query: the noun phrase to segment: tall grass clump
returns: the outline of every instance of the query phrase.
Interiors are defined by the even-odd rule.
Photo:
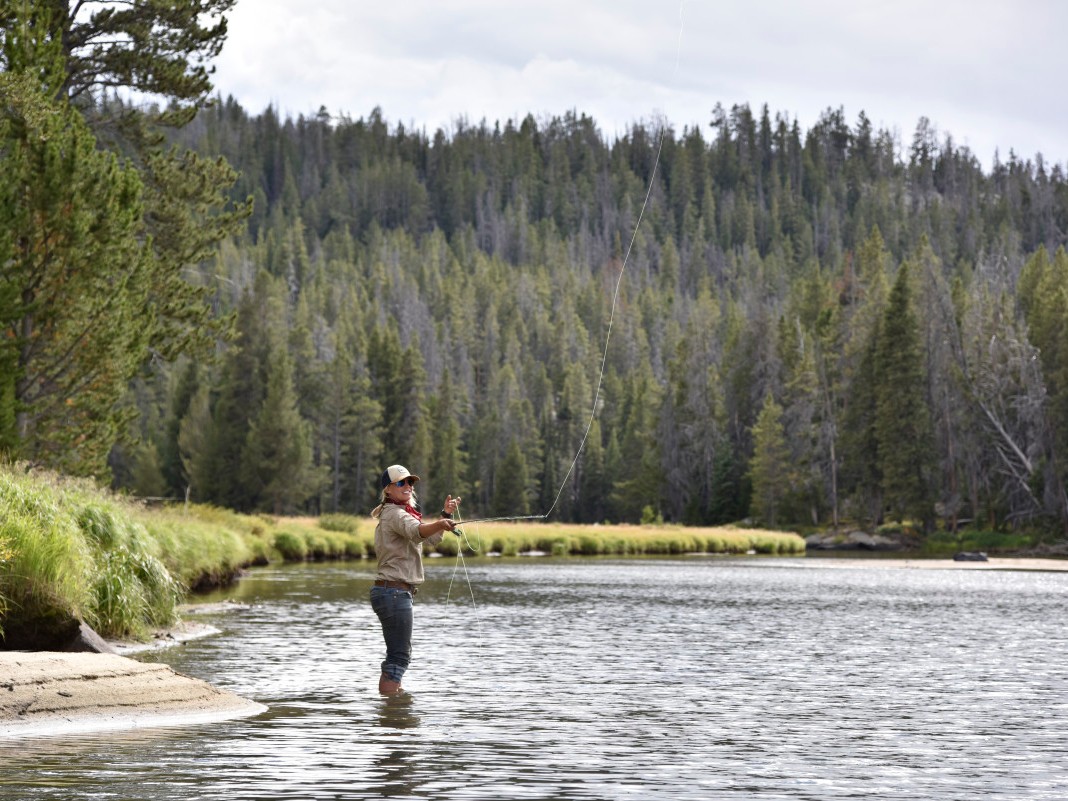
[[[229,584],[238,576],[243,567],[257,562],[257,553],[266,553],[266,548],[257,548],[258,539],[243,526],[236,526],[231,518],[213,519],[210,512],[203,516],[195,509],[187,512],[178,507],[139,512],[139,518],[156,542],[160,559],[186,591],[198,591]],[[268,560],[264,554],[263,564]]]
[[[6,534],[0,531],[0,577],[4,574],[7,563],[12,559],[14,552],[8,539]],[[2,582],[0,582],[0,622],[1,624],[8,609],[8,600],[2,590]],[[0,624],[0,640],[3,636],[3,628]]]
[[[175,622],[177,605],[190,588],[228,581],[254,554],[240,530],[202,521],[173,509],[150,512],[86,481],[62,477],[55,474],[9,467],[0,469],[0,561],[0,624],[9,636],[8,647],[57,647],[73,621],[83,620],[103,636],[113,638],[145,638],[151,630]]]
[[[4,598],[3,625],[6,630],[25,621],[32,621],[35,628],[51,625],[70,615],[87,616],[93,611],[92,579],[95,567],[92,553],[75,519],[50,490],[34,487],[31,482],[6,471],[0,471],[0,541],[3,545],[4,557],[0,562],[0,598]]]
[[[308,558],[309,548],[304,536],[300,533],[287,530],[276,532],[274,539],[274,547],[286,561],[303,561]]]
[[[316,518],[285,518],[275,521],[274,547],[285,561],[316,561],[364,558],[373,553],[373,530],[361,524],[357,517],[335,514]]]
[[[122,638],[141,638],[147,635],[149,627],[167,626],[176,620],[176,609],[184,589],[160,559],[159,543],[135,517],[134,509],[115,499],[78,493],[68,497],[74,504],[76,520],[92,550],[95,564],[92,584],[93,606],[86,620],[103,636]]]
[[[0,595],[9,600],[4,615],[7,629],[21,629],[26,639],[60,637],[75,620],[84,620],[104,636],[119,637],[144,636],[148,626],[171,623],[182,590],[158,557],[155,543],[140,524],[134,521],[123,503],[88,484],[51,475],[4,470],[0,472],[0,537],[11,554],[0,563]]]
[[[356,534],[360,532],[363,527],[361,519],[353,515],[334,513],[323,515],[318,519],[318,526],[323,529],[330,531],[341,532]]]

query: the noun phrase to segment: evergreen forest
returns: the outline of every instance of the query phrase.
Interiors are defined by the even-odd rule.
[[[922,118],[908,138],[831,107],[806,131],[786,113],[709,102],[706,125],[676,129],[665,119],[643,119],[612,140],[584,113],[474,123],[459,117],[448,130],[410,130],[375,109],[358,120],[321,111],[293,119],[210,94],[210,83],[165,87],[173,102],[144,113],[105,93],[80,92],[69,39],[15,35],[6,21],[0,148],[0,448],[8,458],[99,478],[138,496],[182,499],[271,514],[366,513],[376,501],[380,471],[398,461],[423,478],[417,489],[432,511],[447,492],[464,496],[465,518],[549,515],[555,521],[718,524],[747,519],[769,526],[866,526],[905,520],[921,528],[1068,528],[1068,177],[1062,164],[1009,153],[985,169],[977,156]],[[221,31],[204,27],[202,43],[218,43]]]

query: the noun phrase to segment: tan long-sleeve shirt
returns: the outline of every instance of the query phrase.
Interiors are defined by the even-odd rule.
[[[383,507],[375,532],[375,550],[378,561],[376,579],[405,582],[414,585],[422,584],[425,578],[422,561],[422,545],[424,538],[420,537],[418,529],[420,521],[397,505],[387,503]],[[435,545],[443,540],[443,532],[424,539]]]

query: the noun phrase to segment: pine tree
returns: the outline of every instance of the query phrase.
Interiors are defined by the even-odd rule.
[[[752,515],[769,526],[776,526],[783,502],[792,490],[790,475],[790,455],[782,423],[782,408],[769,393],[765,399],[753,429],[754,452],[750,462],[750,475],[753,487]]]
[[[0,66],[3,70],[1,151],[8,194],[0,215],[19,251],[3,258],[14,267],[4,275],[3,312],[19,356],[0,355],[6,380],[0,380],[0,424],[15,415],[14,433],[6,426],[0,439],[22,456],[78,473],[105,475],[107,450],[125,432],[132,407],[119,404],[119,388],[150,355],[171,358],[199,343],[203,353],[227,319],[213,314],[206,290],[189,283],[181,272],[210,253],[216,242],[240,223],[247,208],[223,209],[235,173],[222,163],[160,150],[161,137],[149,135],[144,113],[131,112],[95,93],[96,88],[126,86],[173,100],[156,122],[185,123],[211,90],[202,58],[215,56],[225,35],[225,22],[213,26],[205,22],[232,6],[232,2],[186,2],[164,6],[144,0],[118,7],[108,3],[12,2],[0,3]],[[105,124],[121,119],[126,132],[121,161],[100,151],[101,139],[113,140],[118,127]],[[79,13],[96,4],[102,8],[90,14]]]
[[[879,456],[879,440],[876,429],[878,398],[883,386],[879,378],[877,354],[881,337],[881,327],[876,327],[869,335],[867,346],[861,356],[851,382],[849,400],[843,422],[843,480],[848,488],[858,499],[865,518],[873,522],[882,522],[882,474]]]
[[[788,362],[788,374],[784,382],[784,396],[782,422],[789,453],[785,466],[790,474],[792,518],[799,519],[806,511],[812,524],[819,523],[820,501],[823,494],[821,482],[823,455],[820,451],[820,415],[819,378],[817,374],[815,345],[811,337],[795,328],[790,347],[794,351]]]
[[[322,474],[312,465],[309,424],[300,417],[294,390],[292,369],[287,351],[282,345],[272,351],[264,404],[248,431],[243,468],[243,474],[256,506],[277,515],[296,511],[307,499],[320,490]]]
[[[466,457],[462,447],[462,429],[459,418],[457,388],[451,379],[450,373],[447,369],[443,374],[431,406],[431,419],[433,450],[430,473],[434,480],[434,485],[446,493],[463,496],[466,491],[463,481],[463,477],[466,471]]]
[[[352,380],[348,402],[341,424],[342,445],[341,468],[345,480],[342,504],[354,513],[360,513],[370,508],[380,489],[376,480],[390,457],[384,455],[383,436],[383,406],[373,390],[373,385],[365,370],[357,366]]]
[[[660,394],[653,375],[646,369],[637,374],[627,388],[620,446],[620,469],[613,479],[610,502],[622,521],[639,523],[644,507],[651,507],[659,514],[663,508],[662,493],[664,482],[663,458],[657,436],[657,417],[660,400]]]
[[[395,453],[404,455],[393,457],[399,460],[403,458],[417,472],[427,473],[427,483],[422,488],[424,494],[437,492],[437,485],[427,471],[431,461],[432,443],[427,400],[427,378],[418,341],[414,341],[404,352],[401,371],[396,385],[399,408],[397,427],[394,433]]]
[[[323,417],[321,439],[325,463],[329,466],[330,484],[330,496],[326,508],[335,513],[341,511],[342,493],[348,478],[343,462],[344,444],[343,426],[346,412],[351,402],[350,394],[353,383],[354,364],[348,344],[340,337],[335,346],[334,358],[326,377],[327,381],[322,402]]]
[[[188,123],[208,101],[212,86],[210,61],[220,52],[228,31],[225,15],[236,0],[184,0],[163,4],[150,0],[117,4],[99,1],[49,0],[32,4],[10,0],[0,5],[0,65],[8,71],[29,70],[42,77],[42,91],[56,99],[67,99],[87,121],[98,141],[131,160],[143,184],[143,223],[151,238],[151,269],[141,280],[148,293],[145,324],[153,351],[169,360],[195,346],[206,354],[215,336],[226,331],[226,318],[212,315],[208,289],[190,282],[184,272],[206,258],[221,239],[239,229],[251,211],[250,203],[231,204],[227,194],[237,175],[221,158],[205,158],[193,152],[166,147],[158,126],[179,127]],[[164,101],[150,109],[136,109],[106,96],[107,91],[122,88]]]
[[[208,476],[200,489],[208,494],[202,500],[241,510],[251,510],[257,502],[244,480],[242,471],[251,423],[262,407],[266,391],[265,373],[269,362],[269,312],[272,283],[270,277],[261,271],[257,276],[255,285],[241,297],[236,316],[236,340],[224,356],[220,377],[216,386],[217,397],[212,405],[213,434],[210,440],[211,453],[206,459]],[[281,322],[275,313],[275,326]]]
[[[901,267],[891,291],[882,327],[876,361],[878,368],[875,430],[885,503],[899,521],[910,515],[921,517],[926,521],[931,518],[929,479],[930,454],[933,440],[930,428],[930,413],[925,401],[925,379],[918,325],[911,303],[910,270],[907,261]]]
[[[177,438],[177,446],[181,463],[181,495],[203,503],[216,497],[213,483],[215,479],[213,472],[213,438],[215,433],[209,398],[208,385],[201,384],[190,399],[185,412],[180,420]]]
[[[873,523],[881,522],[883,517],[882,476],[879,464],[878,441],[875,431],[878,394],[881,390],[877,362],[888,291],[885,279],[889,257],[879,227],[873,227],[868,237],[858,249],[855,269],[849,270],[842,282],[839,297],[841,340],[841,380],[845,387],[840,439],[842,456],[841,478],[843,494],[856,504],[858,517]]]
[[[508,448],[503,459],[497,466],[495,471],[494,492],[490,508],[492,516],[518,516],[530,514],[530,503],[528,487],[529,481],[527,463],[518,441],[513,439]]]
[[[188,473],[184,469],[179,440],[182,421],[188,412],[194,396],[202,386],[196,362],[190,360],[178,369],[178,375],[170,400],[170,407],[167,411],[166,420],[159,444],[161,469],[166,485],[171,493],[181,497],[189,483]],[[206,378],[203,385],[207,389]]]
[[[100,152],[82,119],[64,104],[41,96],[39,77],[0,73],[0,172],[5,176],[0,192],[0,227],[6,231],[0,292],[3,356],[9,371],[0,382],[8,422],[14,413],[14,429],[0,433],[0,440],[17,442],[17,455],[77,474],[106,475],[106,454],[125,426],[130,411],[117,403],[145,355],[152,324],[145,325],[146,284],[153,267],[152,256],[141,246],[142,226],[141,183],[136,172],[121,165],[115,156]]]
[[[583,455],[583,474],[580,488],[582,504],[579,510],[579,522],[588,523],[600,523],[605,521],[609,487],[605,467],[605,451],[602,444],[601,425],[595,418],[592,422]]]
[[[98,0],[41,0],[33,5],[46,14],[47,37],[62,44],[65,75],[60,85],[62,94],[73,99],[92,97],[107,89],[122,86],[143,94],[167,97],[170,102],[158,114],[166,121],[182,120],[207,100],[212,88],[210,75],[214,68],[208,66],[221,50],[227,31],[224,15],[237,0],[178,0],[164,4],[143,0],[118,5]],[[19,15],[26,3],[10,0],[0,6],[0,26],[5,43],[18,28]],[[7,70],[17,68],[9,51],[0,63]]]

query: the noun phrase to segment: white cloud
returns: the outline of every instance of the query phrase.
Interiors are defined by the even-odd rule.
[[[400,0],[378,3],[325,0],[297,6],[286,0],[240,0],[230,19],[230,39],[217,63],[216,87],[222,94],[232,94],[253,114],[273,102],[283,114],[312,113],[321,106],[359,118],[378,105],[388,120],[432,131],[464,116],[473,123],[575,111],[590,114],[609,137],[661,111],[676,128],[707,123],[713,105],[744,103],[797,117],[804,128],[814,123],[824,108],[841,106],[852,123],[863,109],[877,126],[899,130],[906,141],[923,115],[989,164],[996,148],[1029,157],[1041,149],[1048,161],[1068,162],[1068,114],[1051,91],[1068,65],[1060,37],[1068,22],[1068,6],[1052,0],[959,0],[865,3],[831,0],[745,2],[702,0],[652,4],[635,0],[524,0],[520,2]]]

